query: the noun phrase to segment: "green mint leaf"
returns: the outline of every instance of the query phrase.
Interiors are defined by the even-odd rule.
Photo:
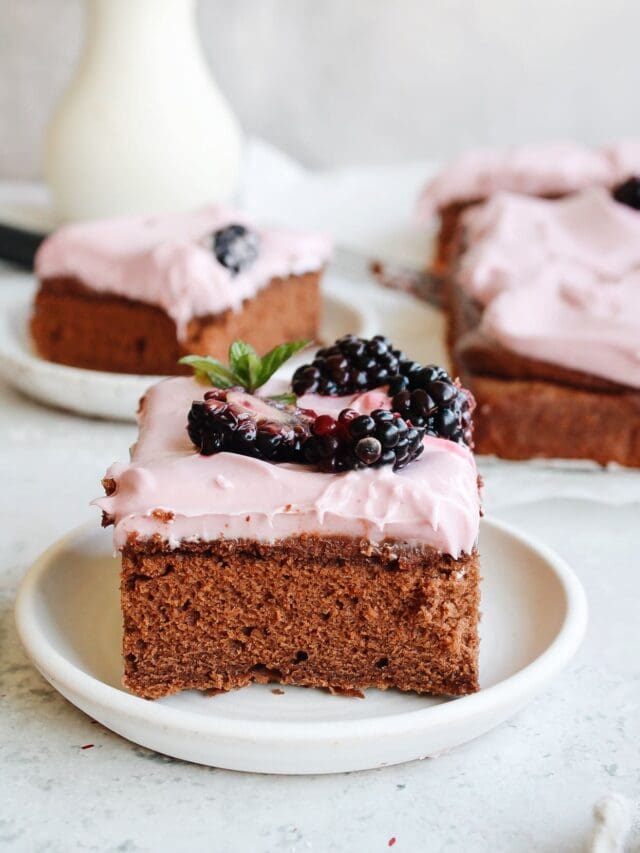
[[[301,340],[283,344],[274,348],[270,351],[262,358],[262,362],[258,385],[264,385],[279,368],[291,357],[309,344],[309,340]]]
[[[308,345],[309,341],[304,340],[291,342],[275,347],[261,359],[253,347],[244,341],[238,340],[232,343],[229,349],[229,367],[209,356],[189,355],[180,359],[178,363],[189,365],[193,368],[198,379],[205,380],[219,388],[229,388],[235,385],[243,386],[249,393],[254,393],[260,386],[264,385],[281,366],[296,353]],[[288,402],[295,402],[295,396],[289,393],[273,398]]]
[[[237,376],[218,360],[208,356],[188,355],[179,359],[179,363],[191,366],[194,370],[196,377],[200,379],[205,379],[210,382],[213,386],[224,389],[229,388],[235,385],[242,385]]]
[[[297,398],[295,394],[291,392],[286,392],[281,394],[275,395],[270,395],[267,399],[277,402],[281,402],[290,405],[295,405],[297,401]]]
[[[260,380],[262,363],[260,357],[254,353],[248,353],[246,357],[249,377],[249,390],[252,394],[262,383]]]
[[[255,349],[249,344],[241,340],[236,340],[229,346],[229,364],[233,370],[236,361],[240,358],[250,353],[255,354]]]
[[[252,346],[241,340],[238,340],[233,342],[229,348],[229,361],[230,367],[234,374],[241,379],[241,383],[248,391],[253,385],[253,381],[256,371],[256,360],[259,364],[259,357]]]
[[[247,356],[251,354],[255,354],[254,348],[242,340],[236,340],[230,345],[228,353],[229,365],[232,371],[241,375],[244,369],[246,369]]]

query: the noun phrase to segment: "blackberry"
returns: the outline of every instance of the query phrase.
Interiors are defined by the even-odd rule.
[[[259,250],[259,239],[257,234],[240,224],[231,224],[213,233],[213,243],[212,247],[217,260],[234,275],[239,273],[254,262],[258,256]]]
[[[350,335],[346,335],[335,342],[332,346],[318,350],[312,363],[301,366],[295,371],[292,382],[292,389],[296,395],[301,396],[307,393],[316,393],[332,396],[340,396],[370,390],[387,384],[389,378],[398,372],[402,353],[394,348],[387,338],[379,335],[371,339],[365,339]]]
[[[389,383],[389,394],[392,398],[392,408],[417,427],[423,427],[428,435],[444,438],[473,447],[472,413],[475,405],[472,395],[460,387],[443,368],[433,365],[422,366],[415,362],[402,361],[399,372]]]
[[[617,201],[636,210],[640,210],[640,176],[634,176],[612,190],[612,197]]]
[[[287,462],[303,461],[302,446],[311,433],[311,426],[315,418],[315,413],[292,406],[274,402],[246,393],[241,387],[227,390],[211,390],[206,393],[203,400],[193,402],[188,417],[187,431],[191,440],[202,455],[211,455],[223,451],[241,454],[275,462]]]
[[[336,419],[328,415],[322,415],[315,420],[312,427],[312,434],[303,444],[303,452],[306,462],[317,466],[320,470],[329,472],[392,465],[394,471],[402,469],[420,455],[423,449],[424,428],[413,426],[396,413],[381,409],[375,410],[370,414],[360,414],[352,409],[344,409]]]

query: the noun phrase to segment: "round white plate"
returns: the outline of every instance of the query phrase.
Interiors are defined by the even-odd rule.
[[[44,360],[33,351],[28,334],[28,319],[34,291],[33,277],[18,274],[14,280],[3,277],[0,288],[0,375],[6,382],[27,395],[39,401],[84,415],[117,420],[134,421],[139,401],[149,387],[163,377],[112,373],[69,367]],[[349,283],[333,278],[325,283],[323,290],[323,313],[320,336],[322,340],[332,341],[347,333],[369,336],[376,333],[374,320],[370,311],[349,299]],[[306,356],[298,356],[298,364],[305,360]]]
[[[71,702],[112,730],[141,745],[181,759],[236,770],[293,774],[355,771],[432,756],[481,735],[517,711],[561,671],[578,648],[586,627],[587,609],[585,594],[572,570],[552,551],[504,524],[484,518],[481,533],[483,587],[480,660],[482,689],[476,694],[451,700],[387,691],[368,690],[364,699],[336,697],[320,690],[284,686],[275,694],[273,685],[256,685],[214,697],[191,691],[153,702],[131,695],[121,686],[119,565],[112,555],[110,536],[86,525],[58,541],[34,564],[22,583],[16,605],[17,628],[27,653],[44,677]]]

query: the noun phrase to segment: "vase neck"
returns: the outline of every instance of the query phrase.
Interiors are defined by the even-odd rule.
[[[196,34],[195,19],[195,0],[114,0],[87,0],[88,17],[87,40],[89,44],[99,42],[106,46],[112,42],[117,42],[119,49],[128,44],[142,51],[147,44],[160,40],[174,43],[183,39],[195,39]],[[170,61],[170,55],[166,58]]]
[[[84,52],[80,67],[80,74],[110,74],[117,78],[142,79],[153,74],[164,76],[173,67],[176,76],[189,73],[204,73],[205,65],[197,31],[195,15],[195,0],[87,0],[88,18]]]

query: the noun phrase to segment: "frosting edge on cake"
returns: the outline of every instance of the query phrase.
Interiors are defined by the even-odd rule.
[[[301,465],[272,463],[227,452],[203,458],[192,448],[185,429],[187,413],[192,400],[203,396],[203,386],[192,379],[178,378],[159,383],[148,392],[140,419],[140,436],[128,465],[116,464],[106,473],[116,490],[95,502],[115,525],[114,542],[121,550],[133,536],[144,539],[157,537],[173,549],[185,541],[206,541],[220,537],[273,541],[304,534],[347,535],[377,543],[387,539],[432,547],[456,558],[475,549],[480,513],[476,466],[471,451],[443,438],[426,438],[423,455],[404,470],[394,473],[389,467],[332,474],[322,473]],[[325,412],[331,405],[336,413],[352,402],[367,410],[361,399],[317,397]],[[368,393],[368,405],[380,407],[382,395]],[[306,406],[314,405],[310,394],[301,401]]]

